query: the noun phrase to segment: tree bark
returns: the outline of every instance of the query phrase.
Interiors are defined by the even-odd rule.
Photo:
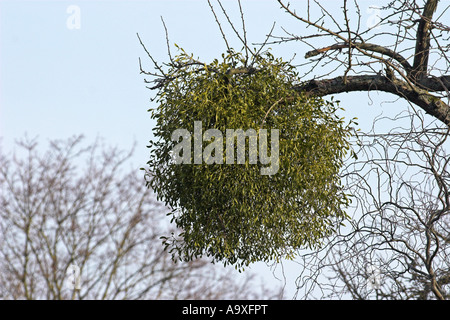
[[[319,96],[323,96],[345,92],[364,91],[375,91],[377,90],[391,93],[403,98],[419,106],[429,114],[445,123],[448,126],[450,126],[450,108],[438,98],[432,95],[426,90],[412,87],[407,83],[398,79],[390,79],[381,75],[365,75],[363,76],[347,76],[344,81],[344,77],[338,77],[330,79],[316,80],[311,80],[305,83],[296,86],[295,89],[299,91],[305,91]],[[431,80],[427,79],[423,83],[432,84],[437,88],[437,84]],[[445,80],[447,85],[449,81],[447,76]]]
[[[418,81],[423,78],[427,76],[427,71],[429,55],[430,44],[431,24],[431,20],[435,11],[436,11],[438,0],[428,0],[424,8],[423,13],[421,17],[417,31],[415,53],[412,73],[411,76]]]

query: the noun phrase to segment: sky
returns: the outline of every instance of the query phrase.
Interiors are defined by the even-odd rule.
[[[156,60],[161,63],[168,60],[165,33],[161,18],[165,21],[169,35],[170,46],[176,54],[175,43],[206,62],[218,57],[227,49],[206,0],[94,1],[40,1],[0,0],[0,134],[2,147],[6,150],[11,150],[15,140],[24,136],[39,137],[43,148],[48,139],[64,139],[82,133],[89,142],[100,136],[110,145],[128,149],[136,142],[136,150],[133,159],[137,168],[144,166],[150,153],[146,147],[151,137],[154,124],[147,110],[156,106],[150,99],[155,93],[145,87],[144,76],[139,73],[138,57],[142,57],[143,67],[151,71],[152,65],[138,41],[137,33]],[[306,33],[305,26],[286,15],[275,0],[243,0],[243,6],[248,40],[253,43],[263,42],[273,23],[277,22],[275,33],[282,34],[281,27],[300,35]],[[353,93],[346,95],[340,95],[341,105],[346,108],[345,116],[359,118],[361,127],[369,128],[375,116],[399,110],[407,104],[401,101],[391,105],[392,96],[376,93]],[[289,59],[296,53],[299,63],[309,48],[299,42],[273,47],[273,55]],[[286,263],[285,269],[287,297],[293,292],[298,265]],[[280,266],[275,273],[282,281],[276,280],[267,266],[259,264],[253,267],[271,285],[283,283]],[[389,1],[359,1],[363,16],[367,23],[376,18],[371,7]],[[240,24],[238,7],[235,1],[225,0],[224,4],[235,23]],[[233,47],[239,50],[241,46],[224,20],[220,19]],[[327,6],[333,12],[340,12],[340,1],[327,1]]]
[[[43,139],[56,137],[61,138],[81,133],[90,139],[98,135],[121,147],[127,147],[134,141],[138,142],[137,155],[144,164],[147,153],[145,146],[151,135],[152,123],[147,109],[155,106],[149,102],[154,93],[145,88],[144,77],[139,72],[138,57],[142,58],[144,68],[153,69],[137,38],[137,32],[153,56],[160,62],[167,61],[167,49],[164,29],[161,20],[162,16],[168,29],[170,44],[175,43],[207,61],[219,56],[225,50],[225,46],[206,1],[48,1],[12,1],[0,0],[0,120],[0,133],[5,147],[26,132],[30,136],[38,136]],[[304,27],[286,16],[275,1],[260,1],[246,0],[243,4],[249,40],[255,42],[262,42],[274,21],[286,28],[300,30]],[[308,48],[296,44],[274,47],[274,52],[289,59],[296,51],[301,57]],[[79,28],[70,28],[72,13],[70,5],[79,9]],[[233,16],[237,17],[238,11],[231,1],[224,1]],[[236,49],[242,46],[233,39]]]

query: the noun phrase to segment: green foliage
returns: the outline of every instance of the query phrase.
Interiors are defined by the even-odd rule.
[[[247,72],[238,72],[246,64],[241,53],[232,52],[222,56],[222,61],[215,60],[209,65],[192,64],[192,57],[183,52],[176,57],[176,64],[166,73],[169,80],[157,94],[158,107],[152,111],[152,118],[157,119],[154,133],[156,140],[152,141],[147,183],[172,210],[171,219],[182,232],[163,239],[165,244],[178,259],[189,260],[206,255],[218,261],[241,268],[253,262],[293,257],[297,248],[316,248],[323,237],[335,231],[339,225],[337,221],[346,218],[345,208],[349,201],[342,191],[338,174],[349,146],[350,127],[335,114],[339,103],[297,92],[292,89],[297,77],[294,67],[266,52],[258,58]],[[203,121],[203,130],[214,128],[223,132],[227,129],[280,129],[280,169],[275,175],[260,175],[261,164],[250,164],[247,156],[245,164],[174,164],[171,160],[171,150],[177,142],[170,139],[174,130],[184,128],[193,133],[194,121]],[[209,143],[203,141],[203,148]]]

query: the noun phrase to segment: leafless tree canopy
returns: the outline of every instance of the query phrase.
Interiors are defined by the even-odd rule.
[[[256,49],[252,49],[248,42],[243,9],[239,0],[241,23],[233,22],[221,1],[213,1],[207,0],[228,50],[231,50],[228,38],[224,31],[223,22],[228,23],[234,34],[243,45],[247,57],[246,65],[229,71],[231,73],[249,73],[256,72],[253,67],[254,58],[269,44],[283,44],[289,42],[301,42],[309,48],[299,69],[299,83],[295,84],[295,89],[320,96],[359,91],[383,91],[397,96],[421,108],[427,113],[450,126],[450,110],[449,101],[450,77],[449,73],[450,61],[447,55],[450,47],[448,43],[450,28],[444,22],[450,14],[449,5],[445,2],[437,0],[395,0],[380,9],[382,13],[376,25],[368,25],[360,1],[341,0],[341,12],[332,11],[329,7],[330,2],[314,0],[291,2],[277,0],[282,9],[291,17],[307,28],[307,34],[297,34],[282,27],[282,35],[274,35],[275,25],[270,31],[265,41]],[[142,43],[155,68],[155,72],[148,72],[141,67],[141,73],[152,76],[150,89],[159,89],[165,82],[173,80],[165,74],[162,65],[157,63]],[[166,64],[179,69],[189,67],[173,61],[167,40],[170,62]],[[201,68],[206,64],[193,58],[189,66],[196,65]]]
[[[221,0],[207,1],[227,47],[230,51],[229,40],[223,25],[228,24],[243,46],[247,57],[245,66],[227,71],[231,73],[254,73],[253,59],[268,45],[297,42],[302,44],[299,50],[307,49],[298,66],[299,78],[293,85],[294,89],[316,95],[323,96],[360,91],[364,92],[379,91],[391,94],[408,103],[411,107],[392,119],[384,118],[374,119],[373,131],[357,133],[355,141],[355,152],[358,159],[350,159],[342,175],[343,183],[354,199],[353,221],[327,240],[321,250],[302,254],[298,262],[303,270],[297,280],[298,296],[302,298],[312,297],[398,299],[450,299],[450,234],[450,183],[448,143],[450,120],[450,68],[449,51],[450,27],[446,25],[450,12],[450,3],[437,0],[394,0],[379,9],[381,13],[376,24],[368,25],[364,12],[369,4],[360,1],[340,0],[340,11],[330,10],[338,1],[277,1],[286,16],[307,27],[305,33],[300,34],[282,27],[280,32],[273,27],[258,49],[249,48],[245,27],[244,10],[238,0],[241,23],[232,20]],[[141,69],[141,73],[152,76],[150,89],[157,89],[172,79],[165,75],[162,68],[144,48],[156,67],[156,72],[148,72]],[[185,68],[173,61],[169,49],[170,67]],[[205,66],[203,62],[192,59],[189,65]]]
[[[82,138],[76,137],[67,141],[51,141],[49,149],[44,153],[40,152],[36,140],[26,139],[18,143],[14,153],[0,152],[0,299],[213,299],[236,298],[263,298],[267,292],[249,277],[239,281],[233,278],[233,274],[202,259],[191,263],[173,263],[169,254],[164,251],[159,237],[164,233],[169,232],[165,218],[166,209],[156,202],[152,192],[146,188],[142,177],[136,169],[127,167],[131,154],[102,146],[99,141],[89,147],[83,147]],[[79,269],[79,289],[75,286],[74,265]]]
[[[374,123],[385,126],[389,125],[393,128],[389,133],[371,132],[358,135],[357,160],[349,164],[342,174],[349,193],[353,195],[353,219],[351,224],[341,229],[339,234],[330,238],[320,251],[303,255],[301,261],[306,271],[298,279],[299,292],[313,295],[319,293],[328,298],[379,299],[450,299],[450,155],[448,154],[450,129],[446,128],[426,128],[422,119],[417,114],[404,113],[393,119],[379,118]],[[406,131],[395,124],[405,119],[411,119],[412,128]]]
[[[285,30],[284,36],[272,36],[276,43],[299,41],[312,48],[304,56],[310,66],[307,70],[307,74],[314,74],[314,79],[299,84],[296,88],[321,95],[335,94],[347,92],[379,90],[393,94],[418,106],[434,117],[450,126],[449,91],[450,83],[448,51],[449,47],[448,41],[450,28],[442,22],[449,16],[448,3],[437,0],[420,1],[416,0],[396,0],[381,8],[382,15],[376,25],[368,26],[362,14],[361,2],[343,0],[341,14],[327,10],[326,3],[315,0],[290,5],[284,1],[278,0],[283,9],[292,17],[309,26],[311,34],[297,35]],[[443,7],[438,9],[438,3]]]
[[[310,34],[297,35],[285,30],[283,36],[271,36],[273,43],[302,42],[311,48],[305,55],[305,76],[314,75],[311,80],[298,84],[296,88],[321,95],[376,90],[390,93],[406,100],[413,106],[393,119],[375,119],[372,132],[358,134],[355,143],[358,160],[350,162],[342,174],[343,180],[354,200],[353,222],[328,241],[321,251],[301,256],[304,272],[298,279],[299,291],[307,295],[320,292],[322,297],[365,299],[448,299],[450,295],[449,235],[450,225],[450,180],[448,142],[450,119],[450,84],[448,51],[449,27],[443,23],[448,19],[450,6],[445,2],[434,0],[419,1],[397,0],[380,9],[382,14],[377,24],[368,27],[362,13],[361,2],[343,0],[341,14],[327,10],[326,3],[314,0],[290,5],[284,1],[278,0],[283,9],[292,17],[309,26]],[[432,125],[414,105],[442,122]],[[393,128],[387,132],[380,128]]]

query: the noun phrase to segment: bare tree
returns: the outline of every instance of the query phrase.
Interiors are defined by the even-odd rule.
[[[298,286],[306,296],[320,292],[321,297],[349,297],[359,299],[446,299],[450,298],[449,249],[450,180],[449,169],[448,140],[450,120],[449,92],[450,84],[448,51],[449,27],[443,23],[450,7],[439,0],[394,0],[384,7],[379,8],[382,13],[376,25],[366,26],[359,2],[342,0],[342,14],[329,10],[325,4],[314,0],[292,6],[281,0],[277,1],[290,16],[307,25],[312,33],[297,35],[285,30],[283,36],[270,36],[274,43],[300,41],[311,48],[304,56],[308,61],[301,66],[306,70],[301,79],[313,75],[313,79],[301,82],[295,87],[321,96],[358,91],[380,91],[390,93],[408,102],[412,107],[393,119],[375,119],[371,132],[358,134],[357,161],[348,161],[348,166],[342,174],[344,184],[356,203],[352,223],[326,242],[325,246],[317,252],[302,255],[301,263],[305,268],[298,280]],[[429,123],[420,110],[441,121],[441,123]],[[385,133],[379,129],[388,127],[393,129]]]
[[[377,130],[367,133],[358,135],[359,149],[357,153],[358,160],[350,163],[342,175],[348,192],[353,195],[353,221],[346,227],[341,229],[338,234],[330,238],[318,252],[304,254],[300,262],[308,269],[298,279],[299,292],[303,290],[307,296],[320,293],[320,297],[337,298],[372,299],[450,299],[450,156],[448,152],[450,129],[425,127],[423,117],[407,112],[392,119],[382,118],[376,120],[374,124],[393,127],[391,131],[383,134]],[[405,118],[410,119],[411,130],[395,126]]]
[[[438,9],[439,0],[395,0],[380,9],[384,14],[376,25],[368,26],[363,19],[360,6],[357,1],[342,0],[342,15],[326,9],[326,5],[316,0],[298,3],[295,8],[284,1],[278,0],[279,4],[291,17],[308,26],[313,33],[299,36],[286,31],[284,36],[273,37],[275,43],[283,43],[293,41],[301,41],[312,49],[305,54],[305,58],[310,60],[305,75],[314,74],[314,78],[296,85],[297,90],[307,91],[322,96],[333,94],[358,91],[381,91],[393,94],[421,108],[427,113],[450,126],[450,110],[449,101],[450,77],[449,73],[450,61],[447,56],[449,48],[448,40],[450,28],[441,22],[447,17],[449,6]]]
[[[168,253],[164,251],[159,236],[170,231],[164,218],[167,210],[154,200],[154,196],[134,168],[127,169],[132,152],[125,153],[115,148],[106,148],[98,141],[89,147],[83,147],[81,136],[64,141],[51,141],[47,153],[41,154],[36,140],[25,139],[17,143],[18,149],[11,154],[0,153],[0,299],[213,299],[236,298],[263,298],[268,293],[250,277],[237,280],[229,270],[220,269],[205,260],[198,260],[191,263],[174,263]]]
[[[392,94],[422,108],[427,113],[446,124],[450,125],[449,91],[450,87],[450,61],[447,55],[450,48],[448,43],[450,28],[442,22],[449,14],[449,5],[439,8],[439,0],[395,0],[380,9],[384,14],[375,26],[367,25],[357,1],[342,0],[342,13],[338,14],[322,1],[314,0],[300,1],[291,4],[281,0],[277,0],[283,10],[291,17],[308,27],[305,34],[299,35],[282,28],[284,34],[280,36],[273,35],[275,23],[266,38],[259,48],[252,48],[248,42],[243,10],[240,1],[238,1],[241,20],[240,26],[233,22],[225,7],[220,0],[216,0],[218,9],[208,0],[210,7],[228,51],[232,50],[219,17],[219,13],[223,13],[224,19],[244,48],[246,57],[244,65],[227,70],[228,74],[245,73],[249,74],[259,71],[252,67],[256,59],[267,44],[284,44],[290,42],[301,42],[311,49],[305,53],[305,60],[299,66],[299,79],[293,82],[293,89],[320,96],[359,91],[380,91]],[[158,64],[141,42],[155,68],[154,72],[145,71],[141,65],[141,73],[154,78],[145,82],[154,84],[149,89],[158,89],[174,79],[164,72],[164,65],[180,69],[196,66],[201,70],[206,64],[193,58],[186,65],[175,62],[170,52],[167,29],[165,26],[170,63]]]
[[[379,9],[382,14],[375,25],[367,25],[359,1],[341,0],[341,12],[329,9],[337,2],[312,0],[292,2],[277,0],[282,9],[292,18],[307,27],[306,32],[300,35],[282,28],[282,35],[274,35],[274,26],[258,49],[253,49],[248,45],[243,10],[238,0],[242,27],[234,23],[221,1],[207,1],[227,47],[231,49],[219,16],[220,12],[244,47],[247,58],[244,65],[226,71],[230,74],[259,72],[253,68],[253,61],[266,45],[299,42],[308,47],[298,66],[299,76],[292,84],[294,89],[314,95],[323,96],[360,91],[364,92],[379,91],[391,94],[407,102],[411,107],[392,119],[375,119],[372,131],[355,135],[355,160],[351,158],[342,174],[342,182],[355,201],[352,221],[325,241],[320,250],[300,254],[298,261],[303,271],[297,279],[298,293],[302,298],[314,296],[334,298],[379,299],[450,299],[449,244],[450,184],[448,142],[450,119],[450,61],[448,57],[450,27],[445,24],[448,19],[450,4],[437,0],[394,0]],[[142,73],[153,77],[151,89],[157,89],[172,81],[144,47],[155,66],[156,72],[148,72],[141,69]],[[193,66],[204,67],[204,62],[193,59],[186,65],[178,64],[172,59],[169,49],[170,67],[182,69]],[[380,131],[381,123],[392,130]],[[433,118],[424,117],[425,112]]]

